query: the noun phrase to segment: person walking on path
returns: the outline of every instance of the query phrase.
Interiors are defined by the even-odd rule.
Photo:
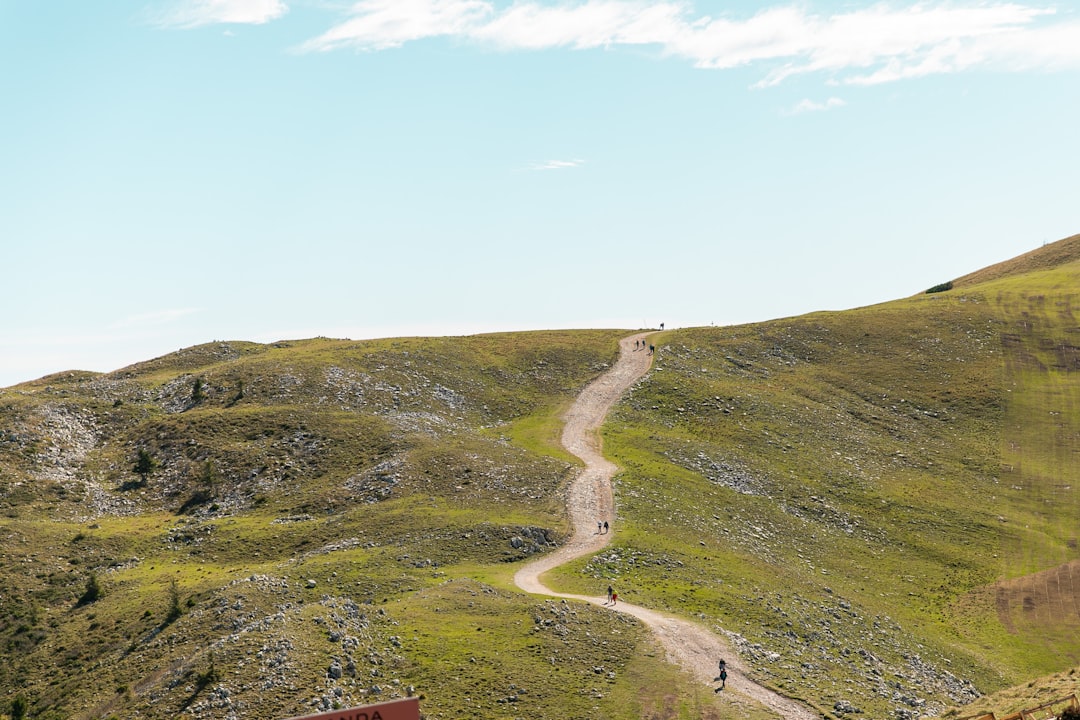
[[[617,603],[618,595],[615,591],[611,595],[611,606],[614,607]]]
[[[607,600],[605,604],[610,604],[614,593],[613,588],[609,585],[607,589]]]
[[[606,534],[609,532],[609,524],[606,520],[603,523],[603,533]]]
[[[721,682],[721,686],[715,689],[713,693],[718,693],[725,689],[727,676],[726,663],[725,659],[720,659],[719,664],[719,674],[717,678],[715,678]]]

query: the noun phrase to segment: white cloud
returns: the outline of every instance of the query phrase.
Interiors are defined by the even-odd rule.
[[[577,159],[573,160],[552,160],[534,165],[530,168],[533,170],[552,170],[573,168],[581,166],[585,160]]]
[[[622,45],[663,44],[685,25],[683,7],[669,3],[631,3],[608,0],[590,0],[576,6],[567,5],[548,7],[533,3],[515,4],[483,25],[470,29],[470,38],[508,49],[540,49],[563,46],[584,49]]]
[[[798,103],[790,110],[788,114],[795,115],[810,112],[819,112],[828,110],[846,105],[845,101],[839,98],[832,97],[823,102],[818,102],[808,99],[804,99]]]
[[[114,322],[108,328],[112,330],[139,327],[155,326],[169,323],[177,319],[199,312],[196,308],[178,308],[138,314],[129,316]]]
[[[899,9],[880,5],[827,18],[809,17],[801,27],[804,43],[785,66],[772,71],[760,84],[774,85],[793,75],[824,71],[837,74],[853,70],[855,74],[841,77],[841,82],[851,84],[872,84],[913,77],[965,70],[978,65],[990,65],[992,57],[1001,53],[995,50],[1011,37],[1035,34],[1040,28],[1033,26],[1040,20],[1053,15],[1052,11],[1013,4],[959,6],[951,5],[932,6],[921,4]],[[1017,69],[1016,64],[1002,57],[998,69]],[[1080,35],[1073,32],[1073,41],[1080,41]]]
[[[906,6],[885,3],[828,15],[810,13],[804,5],[776,6],[744,18],[695,16],[689,3],[664,0],[590,0],[552,5],[526,0],[498,8],[493,0],[361,0],[352,5],[348,19],[301,46],[302,51],[325,51],[343,48],[376,51],[427,38],[444,37],[484,44],[506,51],[558,48],[579,49],[650,46],[666,56],[681,57],[701,68],[723,69],[753,64],[765,65],[760,86],[774,85],[799,74],[823,73],[839,84],[871,84],[980,67],[1006,71],[1080,69],[1080,22],[1058,17],[1052,9],[1009,2],[919,2]]]
[[[222,23],[251,24],[262,24],[281,17],[289,10],[284,0],[181,0],[159,15],[157,23],[166,27],[189,28]]]
[[[483,0],[364,0],[354,5],[351,13],[353,17],[302,46],[302,50],[324,51],[345,47],[354,47],[367,50],[379,50],[398,47],[407,42],[438,36],[469,35],[469,29],[478,25],[493,12],[490,3]]]

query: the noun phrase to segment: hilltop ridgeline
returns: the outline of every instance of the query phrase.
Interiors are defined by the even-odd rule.
[[[954,280],[953,285],[957,288],[964,288],[1002,278],[1058,268],[1080,260],[1080,235],[1074,235],[1059,241],[1045,244],[1039,248],[1011,259],[998,263],[968,274]]]

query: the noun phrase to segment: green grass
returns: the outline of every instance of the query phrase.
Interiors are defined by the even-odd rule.
[[[560,409],[614,359],[620,332],[590,331],[354,342],[321,339],[274,344],[215,343],[186,350],[107,375],[63,373],[0,394],[4,432],[0,439],[0,567],[8,581],[0,608],[0,697],[21,689],[30,701],[32,718],[206,715],[217,683],[263,718],[304,714],[329,702],[360,701],[402,693],[411,658],[373,668],[368,659],[387,654],[400,621],[390,611],[454,578],[477,576],[506,584],[514,564],[536,548],[512,546],[514,537],[558,539],[568,529],[557,491],[568,479],[569,459],[551,444]],[[367,672],[379,668],[381,680],[349,675],[328,684],[327,667],[346,653]],[[328,625],[346,604],[360,606],[365,619],[346,617],[335,647],[328,643]],[[132,470],[139,447],[159,461],[143,486]],[[92,574],[101,580],[102,597],[80,608],[74,607]],[[427,708],[454,717],[461,709],[432,697]],[[516,636],[516,629],[496,623],[488,637]],[[174,587],[182,613],[169,619]],[[221,679],[204,687],[212,665]]]
[[[1076,327],[1069,309],[1080,283],[1072,267],[841,313],[823,313],[748,326],[665,332],[651,375],[623,400],[604,429],[605,449],[623,469],[616,486],[619,517],[614,546],[598,557],[558,570],[558,588],[589,593],[612,581],[627,600],[705,620],[746,638],[757,676],[786,691],[805,695],[824,708],[847,699],[872,716],[890,715],[916,697],[931,709],[1074,664],[1080,655],[1075,616],[1046,626],[1016,623],[1012,633],[997,618],[995,584],[1076,559],[1075,536],[1080,517],[1069,475],[1078,419],[1069,335]],[[1008,338],[1017,323],[1028,333],[1021,344]],[[1024,479],[1010,478],[1010,467],[1023,466]]]
[[[759,718],[770,714],[734,696],[716,696],[666,663],[646,631],[633,620],[594,607],[527,597],[511,586],[520,562],[570,531],[560,494],[578,462],[559,447],[562,414],[583,386],[614,362],[619,331],[570,331],[362,342],[320,339],[274,343],[211,342],[109,374],[63,373],[0,392],[0,699],[26,695],[34,718],[216,717],[229,709],[251,717],[282,717],[416,693],[427,717]],[[1080,428],[1080,353],[1074,348],[1080,267],[1058,259],[1028,258],[945,291],[840,313],[821,313],[747,326],[669,331],[652,338],[658,349],[652,371],[617,405],[603,431],[604,450],[623,468],[614,483],[618,509],[612,547],[551,573],[558,589],[596,595],[612,583],[625,600],[690,617],[728,635],[759,681],[827,711],[843,700],[870,717],[939,712],[984,692],[1003,691],[985,707],[1030,707],[1032,699],[1068,686],[1080,656],[1080,617],[1050,610],[1073,600],[1058,577],[1076,560],[1080,509],[1072,469]],[[132,469],[139,448],[160,461],[142,486]],[[100,599],[76,606],[92,575],[102,584]],[[169,618],[174,587],[182,613]]]
[[[562,447],[561,440],[563,425],[562,417],[569,407],[570,402],[564,402],[550,408],[529,415],[498,429],[499,436],[509,439],[514,445],[538,454],[560,459],[570,464],[580,465],[580,461]]]

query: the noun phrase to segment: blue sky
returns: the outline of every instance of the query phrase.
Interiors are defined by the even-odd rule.
[[[67,369],[110,370],[210,340],[465,334],[498,330],[731,324],[887,302],[1080,231],[1080,8],[1071,2],[797,0],[792,2],[467,0],[0,0],[0,245],[3,261],[0,387]]]

